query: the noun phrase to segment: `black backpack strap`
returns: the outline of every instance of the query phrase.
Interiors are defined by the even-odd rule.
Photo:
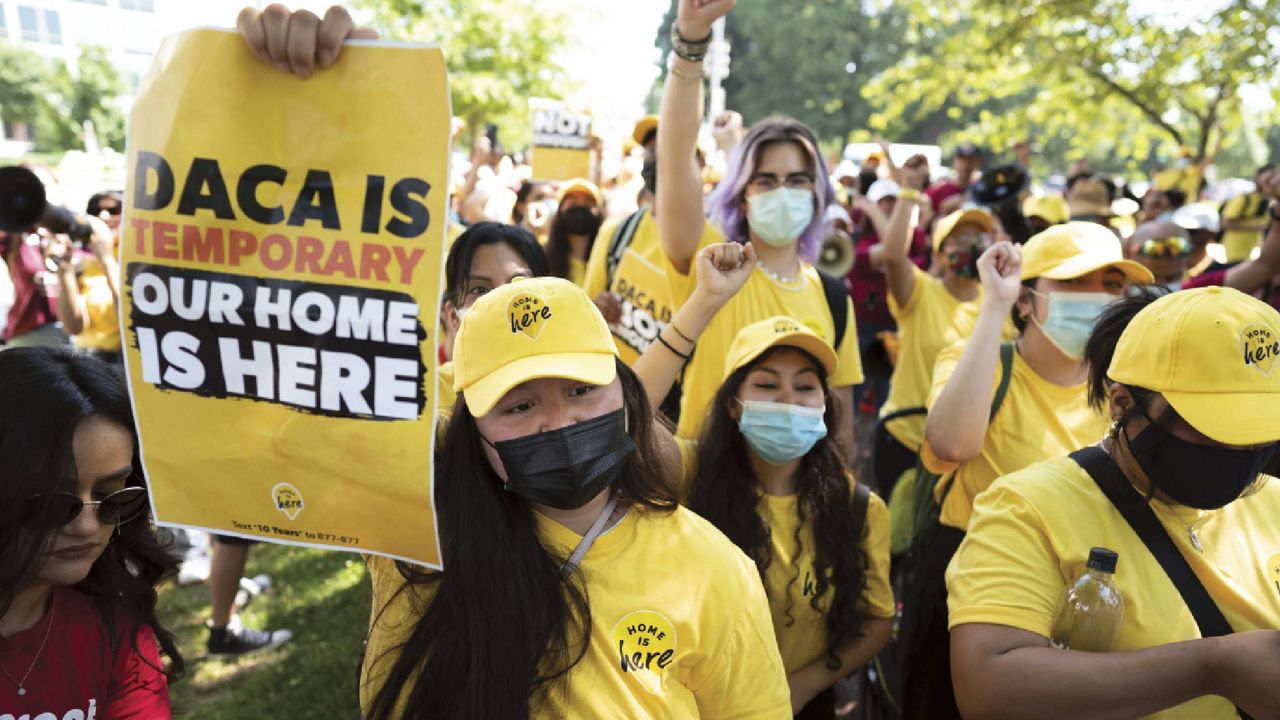
[[[818,269],[818,274],[822,283],[825,296],[835,328],[834,342],[833,347],[838,351],[844,338],[848,317],[849,295],[843,279],[828,274]]]
[[[1176,588],[1205,638],[1232,634],[1234,631],[1146,501],[1125,477],[1109,454],[1100,447],[1093,446],[1072,452],[1070,458],[1086,471],[1141,540],[1160,565]],[[1252,720],[1248,714],[1237,708],[1238,715],[1244,720]]]
[[[630,215],[616,227],[611,237],[606,257],[606,289],[611,289],[617,268],[626,252],[645,213],[645,209],[641,208]]]

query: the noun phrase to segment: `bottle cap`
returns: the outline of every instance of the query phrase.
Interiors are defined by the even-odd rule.
[[[1096,569],[1108,573],[1114,573],[1118,562],[1118,553],[1107,548],[1093,547],[1090,552],[1087,564],[1089,568]]]

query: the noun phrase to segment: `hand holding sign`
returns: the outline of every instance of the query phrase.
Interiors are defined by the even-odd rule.
[[[237,17],[237,27],[250,49],[260,60],[274,65],[279,71],[292,73],[305,80],[317,68],[328,68],[336,61],[344,41],[350,39],[374,40],[378,38],[377,30],[369,28],[356,28],[350,14],[340,6],[330,6],[322,20],[308,10],[301,10],[291,13],[281,4],[273,4],[261,11],[246,6]]]
[[[301,77],[331,64],[341,66],[303,82],[283,73],[265,72],[234,34],[209,30],[191,31],[167,40],[141,86],[131,119],[127,153],[131,182],[121,241],[124,287],[120,295],[126,363],[146,472],[158,522],[275,541],[368,552],[435,566],[440,560],[432,500],[436,346],[438,306],[451,120],[443,54],[438,47],[361,45],[340,51],[343,39],[372,36],[355,30],[344,10],[332,9],[323,20],[273,7],[241,14],[240,31],[253,54]]]

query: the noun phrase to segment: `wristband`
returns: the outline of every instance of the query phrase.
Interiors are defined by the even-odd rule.
[[[689,40],[680,35],[677,22],[673,22],[670,29],[670,37],[674,53],[683,59],[693,62],[700,62],[707,56],[712,37],[710,33],[704,38],[700,40]]]
[[[910,202],[914,202],[920,199],[921,195],[920,191],[913,188],[900,188],[898,196],[899,200],[904,200]]]
[[[705,79],[704,74],[691,72],[679,67],[674,63],[668,63],[668,72],[672,75],[679,78],[701,82]]]
[[[688,363],[691,357],[691,353],[689,354],[682,353],[673,346],[659,333],[656,337],[658,341],[672,353],[681,358]]]

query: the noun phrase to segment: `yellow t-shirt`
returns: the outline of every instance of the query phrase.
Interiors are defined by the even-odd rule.
[[[1192,164],[1182,168],[1169,168],[1156,172],[1153,176],[1153,187],[1158,190],[1181,189],[1185,195],[1187,203],[1194,203],[1198,201],[1204,173],[1203,168],[1197,164]]]
[[[584,285],[586,269],[586,261],[575,257],[569,257],[569,280],[580,287]]]
[[[105,269],[96,257],[87,257],[78,276],[79,290],[87,309],[88,319],[82,332],[72,337],[73,344],[79,348],[117,352],[121,350],[118,315],[114,297],[111,291]]]
[[[1010,384],[1000,408],[988,426],[980,456],[958,465],[940,462],[924,443],[922,458],[926,467],[935,473],[954,473],[950,490],[941,506],[940,523],[963,530],[968,526],[975,498],[997,478],[1015,472],[1042,460],[1063,455],[1098,442],[1107,432],[1110,422],[1104,414],[1088,406],[1086,383],[1069,387],[1058,386],[1040,378],[1015,351]],[[956,368],[965,347],[959,342],[940,353],[934,369],[933,387],[927,403],[932,406]],[[935,487],[935,496],[940,496],[948,481],[945,475]],[[997,384],[1001,370],[997,364]]]
[[[766,495],[760,502],[759,511],[770,531],[772,559],[764,578],[775,634],[785,670],[790,673],[825,657],[826,649],[825,617],[834,590],[830,589],[819,599],[817,609],[810,603],[814,589],[813,570],[815,541],[812,526],[808,525],[801,530],[799,547],[795,538],[799,519],[796,495],[782,497]],[[867,583],[864,608],[874,618],[889,618],[895,615],[894,595],[889,580],[888,512],[882,498],[871,493],[859,545],[868,556]]]
[[[767,602],[757,571],[749,559],[709,523],[683,507],[669,514],[633,509],[613,527],[598,537],[579,565],[588,589],[592,624],[589,650],[568,674],[563,693],[551,693],[548,703],[533,716],[551,718],[790,718],[790,696],[769,618]],[[425,598],[397,592],[403,581],[392,561],[372,557],[368,562],[373,585],[373,616],[360,691],[362,708],[367,708],[394,659],[385,653],[402,642],[419,616]],[[535,513],[542,542],[553,552],[566,558],[582,538],[550,519]]]
[[[1227,262],[1239,262],[1248,259],[1261,240],[1262,234],[1270,221],[1267,215],[1268,199],[1259,192],[1250,192],[1237,195],[1228,200],[1223,206],[1221,216],[1222,221],[1235,220],[1246,220],[1257,226],[1253,229],[1223,231],[1222,241],[1226,254]]]
[[[616,267],[614,278],[607,288],[607,260],[615,229],[627,218],[603,228],[598,235],[587,263],[583,287],[588,296],[594,299],[607,289],[621,298],[622,314],[619,322],[610,326],[622,361],[630,367],[652,343],[678,310],[680,305],[673,301],[669,274],[675,274],[659,240],[657,225],[651,212],[645,210],[629,245]],[[721,233],[705,220],[698,248],[723,241]]]
[[[773,279],[757,266],[742,288],[712,319],[699,339],[693,357],[685,368],[682,380],[682,398],[678,434],[685,437],[697,437],[711,401],[723,382],[725,357],[739,330],[754,322],[780,315],[788,316],[806,325],[834,345],[835,333],[834,324],[819,275],[813,267],[802,263],[802,277],[794,283],[783,283]],[[834,388],[855,385],[863,380],[852,302],[845,296],[847,318],[843,340],[837,349],[838,367],[828,384]],[[681,304],[688,298],[696,284],[695,271],[683,276],[671,272],[672,291],[677,304]]]
[[[900,308],[890,292],[888,306],[898,325],[898,336],[901,350],[891,378],[889,395],[881,410],[881,418],[899,410],[924,406],[928,397],[934,361],[940,351],[954,343],[968,338],[975,324],[981,300],[981,287],[975,301],[960,301],[948,291],[940,278],[933,277],[913,265],[914,286],[906,304]],[[923,439],[926,419],[924,415],[913,415],[888,423],[884,429],[911,451],[918,452]]]
[[[1114,579],[1123,597],[1123,617],[1115,651],[1129,651],[1201,637],[1189,609],[1155,558],[1085,471],[1069,458],[1057,457],[1001,478],[977,498],[968,532],[946,573],[950,627],[968,623],[988,623],[1015,627],[1049,638],[1067,588],[1083,573],[1091,547],[1107,547],[1120,555]],[[1280,522],[1280,482],[1272,480],[1255,494],[1242,498],[1204,519],[1205,512],[1153,501],[1151,508],[1235,632],[1280,628]],[[1148,717],[1164,720],[1235,720],[1234,707],[1222,697],[1206,696]],[[1192,547],[1186,525],[1199,520],[1203,554]]]

